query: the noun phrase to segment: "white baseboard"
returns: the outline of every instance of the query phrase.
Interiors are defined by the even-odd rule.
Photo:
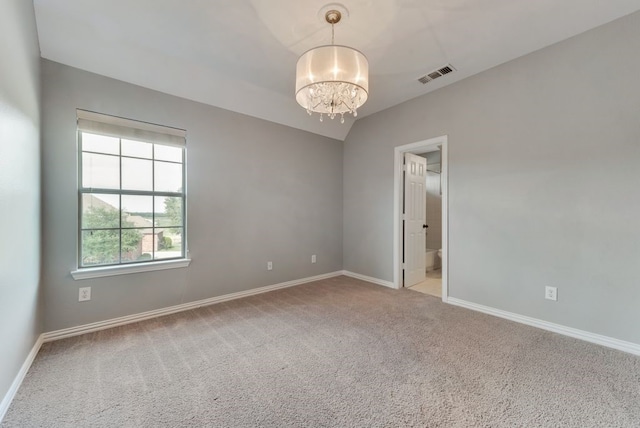
[[[393,282],[380,279],[359,274],[350,271],[344,270],[341,273],[346,276],[380,285],[394,289],[396,288]]]
[[[43,335],[39,335],[31,350],[27,356],[24,362],[5,396],[0,404],[0,423],[1,423],[9,408],[11,403],[23,381],[36,356],[38,353],[43,342]]]
[[[124,325],[193,309],[201,307],[263,293],[275,290],[294,286],[343,275],[342,271],[334,272],[276,284],[205,299],[164,308],[102,321],[69,328],[43,333],[43,342],[49,342]]]
[[[501,310],[470,302],[450,297],[448,297],[447,303],[502,318],[546,330],[560,334],[629,353],[640,356],[640,344],[625,341],[557,324]]]

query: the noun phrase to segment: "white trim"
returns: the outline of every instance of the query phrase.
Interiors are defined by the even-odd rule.
[[[449,297],[448,288],[449,283],[448,278],[449,252],[448,251],[449,244],[448,207],[448,199],[449,194],[448,183],[448,137],[444,136],[445,140],[441,147],[441,215],[442,241],[441,245],[442,253],[441,267],[442,275],[442,301],[447,302]]]
[[[402,268],[401,255],[403,251],[402,221],[401,217],[402,203],[402,176],[404,153],[411,153],[418,154],[441,149],[442,220],[442,300],[447,303],[448,295],[448,191],[448,136],[444,135],[422,141],[395,147],[394,152],[394,194],[393,217],[394,221],[393,238],[394,245],[393,260],[393,267],[394,277],[392,287],[398,289],[402,288]]]
[[[22,366],[0,404],[0,423],[1,423],[7,412],[17,392],[23,381],[35,358],[38,353],[43,342],[43,336],[41,333],[37,339],[31,350],[27,356]]]
[[[132,323],[189,310],[205,306],[259,294],[279,289],[285,288],[334,277],[342,275],[342,271],[329,273],[285,282],[253,289],[200,300],[164,308],[87,324],[54,331],[43,333],[43,340],[45,343],[66,338],[107,329]]]
[[[393,282],[380,279],[368,276],[363,275],[349,271],[343,270],[341,273],[346,276],[365,281],[373,283],[379,285],[395,289],[394,283]]]
[[[451,297],[449,297],[447,303],[498,317],[560,334],[621,351],[640,356],[640,344],[625,341],[557,324],[526,316],[501,310],[470,302]]]
[[[179,259],[177,260],[155,261],[154,262],[109,266],[78,269],[70,272],[74,280],[80,280],[111,276],[144,272],[188,267],[192,259]]]

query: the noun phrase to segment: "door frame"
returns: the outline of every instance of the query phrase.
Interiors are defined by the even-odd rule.
[[[403,167],[404,153],[420,154],[441,149],[441,178],[442,200],[442,300],[447,303],[448,297],[448,199],[448,135],[441,136],[396,147],[394,151],[394,228],[393,232],[394,238],[394,252],[393,256],[394,276],[393,284],[396,289],[403,289],[402,278],[402,269],[403,238],[402,223],[403,179]]]

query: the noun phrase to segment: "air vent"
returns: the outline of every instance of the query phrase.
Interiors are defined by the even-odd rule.
[[[425,84],[444,75],[451,73],[456,70],[451,64],[448,64],[423,76],[418,79],[419,83]]]
[[[455,70],[449,65],[446,66],[438,70],[438,72],[442,75],[444,75],[452,72]]]

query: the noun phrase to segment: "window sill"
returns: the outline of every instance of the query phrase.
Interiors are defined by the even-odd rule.
[[[185,259],[172,260],[126,265],[109,266],[101,267],[78,269],[70,272],[74,280],[80,280],[136,273],[153,271],[169,269],[182,268],[189,266],[191,259]]]

